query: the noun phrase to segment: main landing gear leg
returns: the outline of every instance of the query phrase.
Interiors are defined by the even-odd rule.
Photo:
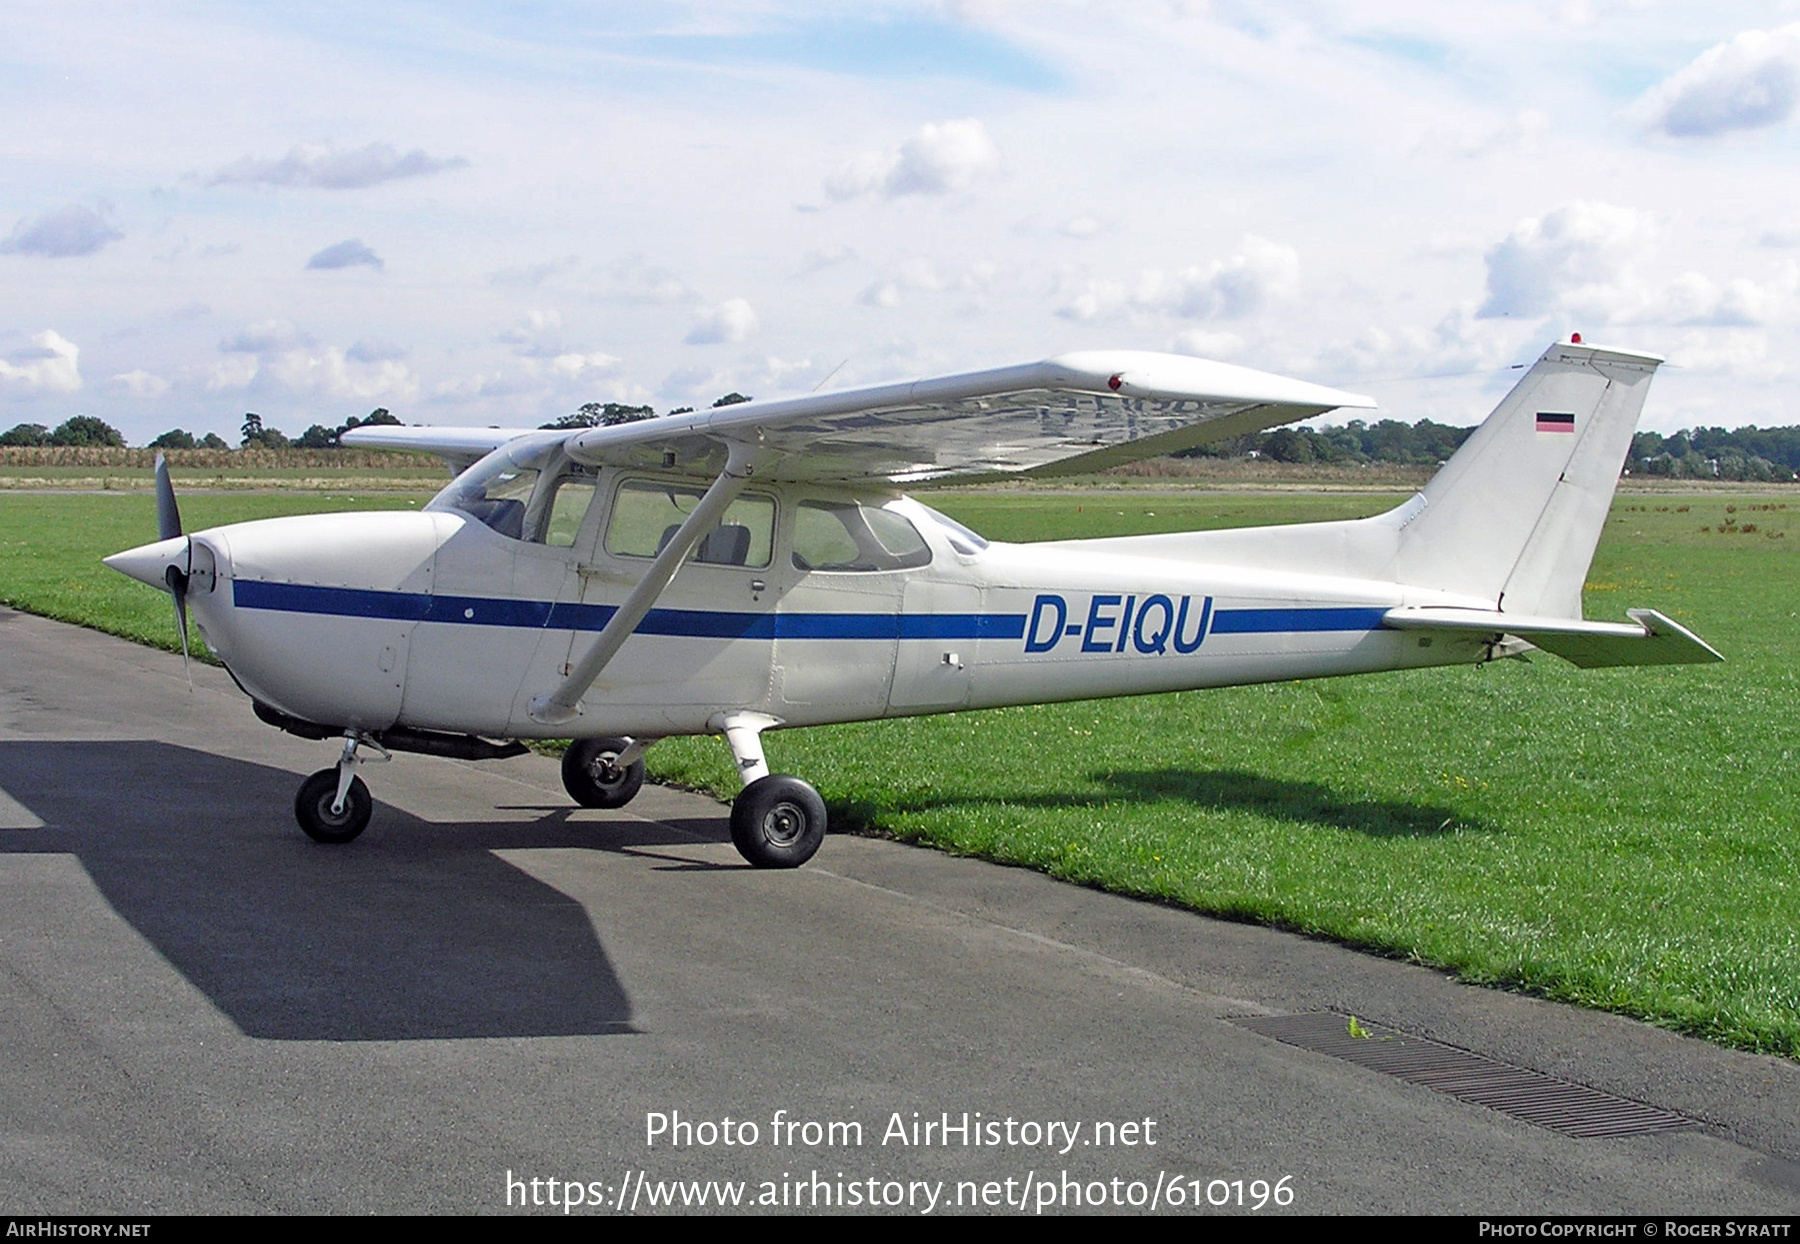
[[[826,831],[826,810],[816,790],[801,779],[769,772],[760,741],[760,732],[781,722],[762,713],[721,713],[708,724],[727,738],[745,786],[733,803],[730,823],[733,841],[742,856],[754,866],[766,868],[796,868],[808,861],[821,845]]]
[[[363,740],[357,733],[346,733],[340,759],[335,767],[316,772],[303,782],[295,798],[295,816],[306,834],[318,842],[336,844],[349,842],[362,833],[372,816],[372,798],[365,783],[355,773],[357,766],[365,762],[358,755],[358,747]],[[371,742],[386,760],[390,756],[377,744]]]

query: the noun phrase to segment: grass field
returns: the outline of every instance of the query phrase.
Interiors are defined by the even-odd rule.
[[[1587,587],[1588,616],[1618,620],[1627,606],[1655,606],[1691,626],[1728,656],[1721,666],[1581,672],[1553,660],[923,718],[775,734],[767,740],[772,765],[816,783],[836,823],[1042,869],[1070,880],[1304,931],[1454,970],[1464,978],[1603,1007],[1742,1047],[1800,1058],[1800,847],[1795,847],[1794,764],[1800,741],[1792,650],[1800,608],[1800,533],[1785,499],[1712,494],[1627,496],[1617,501]],[[0,494],[0,601],[172,647],[168,599],[100,568],[99,555],[149,539],[155,523],[149,496]],[[1385,507],[1377,495],[1153,494],[942,494],[932,503],[996,539],[1097,535],[1353,516]],[[236,518],[345,507],[342,496],[193,495],[182,500],[190,529]],[[730,793],[736,785],[723,743],[669,740],[649,753],[658,776]],[[386,496],[356,505],[411,506],[422,498]]]
[[[0,491],[0,603],[56,619],[93,627],[174,652],[180,649],[170,597],[104,568],[99,558],[156,539],[157,525],[154,496],[145,491],[86,494]],[[277,516],[351,509],[419,509],[431,493],[224,494],[183,493],[180,500],[183,522],[189,532],[227,523]]]

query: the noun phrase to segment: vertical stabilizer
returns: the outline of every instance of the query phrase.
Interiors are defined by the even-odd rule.
[[[1581,591],[1654,372],[1661,358],[1570,342],[1553,345],[1423,490],[1424,505],[1402,531],[1395,567],[1400,582],[1482,598],[1511,613],[1580,618]]]

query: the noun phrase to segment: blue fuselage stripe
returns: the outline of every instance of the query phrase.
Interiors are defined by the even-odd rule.
[[[416,622],[598,632],[616,612],[615,606],[343,588],[234,579],[233,604],[248,609]],[[643,634],[721,639],[1014,640],[1025,637],[1025,614],[928,614],[744,612],[653,608],[636,630]],[[1219,609],[1212,616],[1211,634],[1369,631],[1380,628],[1385,607]]]
[[[1363,631],[1378,629],[1387,610],[1383,607],[1319,607],[1307,608],[1222,609],[1215,612],[1211,627],[1211,634],[1225,634]]]
[[[247,609],[418,622],[598,632],[616,612],[615,606],[484,597],[441,595],[239,580],[233,580],[233,604]],[[813,614],[672,609],[652,609],[637,629],[642,634],[723,639],[1018,639],[1024,635],[1025,615],[817,613]]]

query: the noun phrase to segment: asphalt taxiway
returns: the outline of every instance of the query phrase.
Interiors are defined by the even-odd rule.
[[[769,873],[744,866],[729,843],[723,807],[697,796],[651,786],[623,813],[574,809],[544,757],[473,764],[410,756],[365,771],[377,804],[370,831],[347,847],[315,846],[294,825],[290,805],[300,777],[333,761],[335,749],[263,727],[222,670],[196,666],[190,693],[178,657],[0,609],[0,1203],[10,1214],[556,1212],[577,1185],[583,1212],[653,1211],[662,1198],[778,1197],[776,1209],[853,1208],[905,1196],[896,1212],[971,1210],[1059,1212],[1079,1200],[1157,1195],[1160,1212],[1237,1210],[1261,1184],[1304,1212],[1724,1214],[1793,1212],[1800,1204],[1800,1065],[1715,1048],[1619,1018],[1456,984],[1443,974],[1252,926],[1225,923],[885,841],[833,835],[806,869]],[[1319,1010],[1350,1015],[1691,1117],[1693,1129],[1613,1139],[1574,1139],[1405,1081],[1257,1035],[1236,1019]]]

